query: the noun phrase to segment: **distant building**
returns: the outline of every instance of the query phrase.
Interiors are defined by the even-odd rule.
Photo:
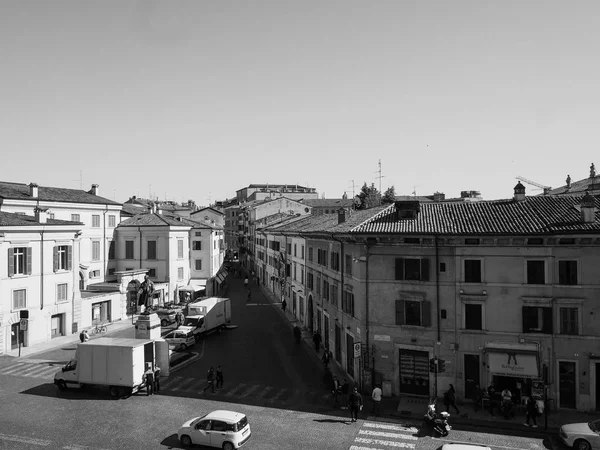
[[[299,185],[279,184],[252,184],[236,191],[236,197],[239,204],[249,201],[264,200],[268,198],[285,197],[289,199],[299,200],[304,199],[314,199],[318,198],[318,194],[315,188],[304,187]]]

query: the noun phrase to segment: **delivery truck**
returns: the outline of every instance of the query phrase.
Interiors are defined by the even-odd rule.
[[[187,308],[188,314],[184,322],[185,326],[193,327],[193,333],[196,340],[200,339],[202,335],[217,331],[221,331],[224,327],[231,322],[231,303],[229,298],[212,297],[203,300],[188,304]]]
[[[133,394],[145,386],[144,373],[149,362],[154,368],[155,360],[155,342],[150,339],[108,338],[100,338],[78,344],[75,357],[64,366],[60,371],[55,374],[54,383],[61,391],[70,388],[81,388],[88,385],[103,386],[107,387],[111,396],[120,397]]]

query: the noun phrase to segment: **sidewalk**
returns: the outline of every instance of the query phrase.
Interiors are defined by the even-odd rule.
[[[536,417],[538,428],[532,428],[524,425],[525,419],[525,412],[517,408],[515,417],[507,420],[498,412],[492,417],[487,409],[475,412],[472,403],[470,401],[458,405],[460,414],[455,414],[451,411],[451,424],[457,428],[464,426],[472,428],[477,426],[516,431],[526,434],[557,433],[561,425],[571,423],[588,422],[598,418],[598,414],[562,409],[558,411],[549,411],[547,419],[547,431],[544,426],[544,415]],[[380,419],[420,424],[427,409],[428,398],[404,396],[400,397],[384,397],[380,406],[381,414],[376,417],[370,416],[372,409],[372,401],[369,394],[363,394],[364,407],[362,415],[367,414],[371,420]],[[280,300],[264,286],[260,285],[260,292],[273,304],[277,306],[280,313],[289,321],[291,338],[293,327],[300,323],[287,308],[284,314]],[[316,364],[321,365],[322,348],[319,352],[315,351],[311,333],[307,329],[302,329],[302,338],[313,356]],[[341,381],[349,377],[336,361],[332,360],[330,364],[332,375],[336,376]],[[438,411],[446,411],[440,397],[437,405]],[[340,413],[345,414],[345,410]]]

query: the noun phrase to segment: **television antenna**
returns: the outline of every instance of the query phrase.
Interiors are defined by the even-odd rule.
[[[539,189],[532,189],[535,190],[542,190],[544,194],[546,194],[552,189],[550,186],[546,186],[539,183],[533,181],[521,176],[517,176],[516,179],[523,182],[536,187]]]
[[[375,178],[379,180],[379,191],[381,195],[382,193],[381,191],[382,189],[381,181],[385,176],[382,175],[382,168],[381,159],[379,159],[378,164],[379,169],[378,170],[376,173],[380,174],[376,177]]]
[[[355,181],[353,180],[351,180],[351,186],[348,186],[352,188],[352,194],[353,194],[352,196],[354,199],[355,195]]]

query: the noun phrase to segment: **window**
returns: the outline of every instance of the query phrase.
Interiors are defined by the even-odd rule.
[[[198,237],[202,236],[202,233],[200,232],[195,232],[195,236]]]
[[[441,273],[445,273],[446,271],[446,263],[444,262],[440,262],[440,265],[439,270]]]
[[[465,329],[470,330],[483,330],[482,309],[482,305],[474,303],[466,303],[465,306]]]
[[[308,258],[309,262],[313,262],[313,249],[314,248],[310,247],[308,249]]]
[[[352,292],[346,291],[345,290],[344,295],[342,301],[342,310],[346,313],[354,317],[354,295]]]
[[[183,267],[179,267],[177,272],[178,280],[183,280],[184,276],[184,269]]]
[[[321,292],[321,278],[319,274],[317,274],[316,283],[316,291],[319,296]]]
[[[300,283],[304,284],[304,268],[305,267],[301,266],[301,272],[300,279]]]
[[[313,290],[314,288],[314,276],[312,272],[308,272],[307,277],[307,285],[309,289]]]
[[[395,280],[404,280],[425,281],[429,281],[429,259],[400,258],[396,258],[395,275]]]
[[[295,261],[293,264],[293,279],[296,280],[297,280],[297,265]]]
[[[217,242],[215,241],[213,241],[213,249],[216,250],[217,246]]]
[[[287,253],[291,255],[292,251],[292,246],[291,242],[287,244]]]
[[[110,260],[114,260],[115,258],[115,245],[116,247],[115,241],[110,241],[109,246],[108,259]]]
[[[544,241],[543,238],[528,238],[527,241],[527,245],[531,245],[529,246],[536,245],[543,245]]]
[[[149,269],[148,270],[148,276],[151,278],[156,278],[156,270],[155,268],[151,268]]]
[[[541,260],[528,260],[527,263],[527,284],[545,284],[545,261]]]
[[[430,305],[428,301],[406,300],[396,300],[395,305],[396,325],[409,325],[426,327],[430,326]]]
[[[89,278],[96,278],[100,277],[100,270],[93,270],[95,271],[90,271],[89,276]]]
[[[126,241],[125,244],[126,244],[125,247],[125,259],[134,259],[134,241]]]
[[[202,270],[202,260],[200,259],[196,259],[195,262],[195,270]]]
[[[466,238],[465,241],[465,245],[479,245],[480,243],[480,239],[476,238]]]
[[[559,307],[560,321],[560,334],[573,335],[579,335],[578,320],[578,307]]]
[[[330,297],[330,286],[329,282],[327,278],[324,278],[323,281],[323,288],[322,292],[324,300],[325,300],[329,301]]]
[[[464,260],[464,281],[467,283],[481,283],[481,260]]]
[[[348,276],[352,276],[352,268],[353,258],[351,254],[345,254],[345,271]]]
[[[51,219],[55,219],[55,214],[53,213],[49,213],[49,218]]]
[[[305,246],[303,245],[301,245],[301,259],[304,259],[305,257]]]
[[[100,241],[93,241],[91,242],[92,248],[92,261],[99,261],[100,259]]]
[[[54,272],[62,270],[72,270],[72,246],[62,245],[64,246],[54,246],[53,252]]]
[[[578,285],[577,268],[577,261],[559,261],[559,285]]]
[[[183,252],[184,254],[183,248],[183,244],[184,244],[183,240],[179,240],[177,241],[178,249],[178,259],[182,259],[184,257]]]
[[[80,215],[78,214],[71,214],[71,221],[76,222],[80,222]]]
[[[337,309],[338,305],[338,286],[334,284],[332,284],[331,287],[331,292],[330,301]]]
[[[552,334],[553,330],[552,323],[552,307],[524,306],[522,309],[523,333],[537,333]]]
[[[297,244],[294,243],[293,245],[294,249],[294,257],[298,256],[297,255]]]
[[[340,256],[338,252],[331,252],[331,259],[330,263],[331,269],[336,270],[334,271],[339,271],[340,260]]]
[[[26,308],[26,290],[24,289],[20,289],[18,290],[14,290],[13,293],[13,310],[17,310],[21,309]]]
[[[92,227],[97,228],[101,227],[100,226],[100,216],[98,215],[92,215]]]
[[[202,249],[202,241],[193,241],[193,250],[197,251],[201,251]]]
[[[29,247],[20,247],[16,248],[8,248],[8,276],[11,277],[14,275],[22,275],[31,274],[32,270],[32,249]]]
[[[115,273],[115,268],[109,268],[108,271],[108,275],[114,275]]]
[[[148,242],[147,240],[147,259],[150,260],[156,260],[157,258],[157,241],[153,240],[149,240]]]
[[[108,226],[112,228],[114,228],[116,225],[116,216],[114,215],[109,215],[108,220]]]
[[[63,302],[68,300],[67,293],[68,283],[63,283],[65,284],[58,284],[57,287],[57,294],[56,296],[57,302]]]

